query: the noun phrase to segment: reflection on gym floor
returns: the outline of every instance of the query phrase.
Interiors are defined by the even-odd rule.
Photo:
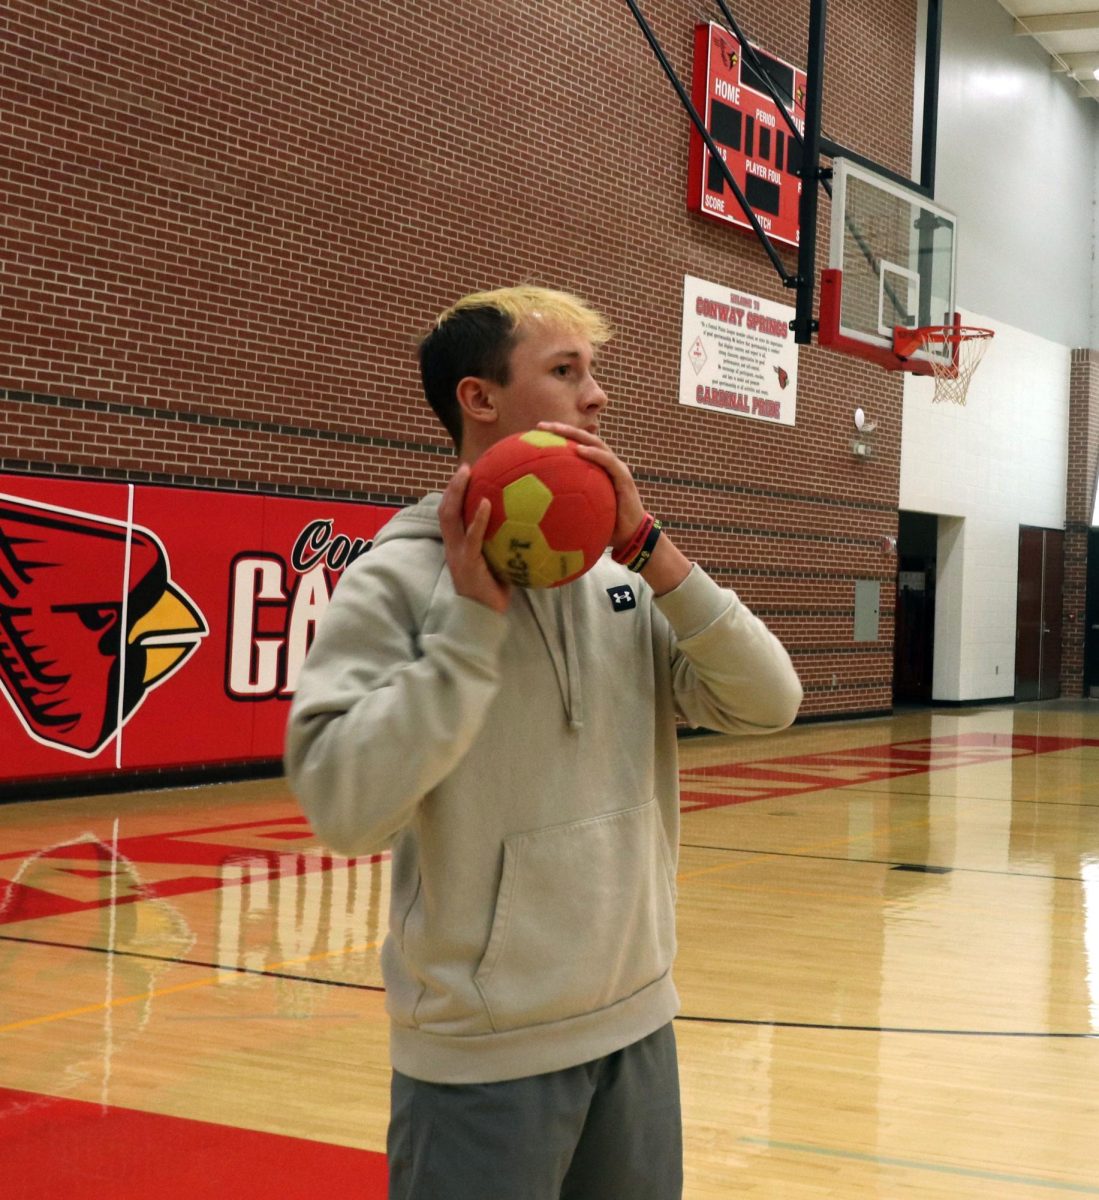
[[[686,738],[681,743],[683,800],[678,968],[689,1197],[943,1197],[1099,1195],[1094,1081],[1099,1075],[1099,703],[1083,701],[972,709],[914,711],[889,719],[800,726],[770,739]],[[388,858],[339,859],[317,845],[280,780],[8,805],[0,808],[0,1110],[5,1151],[5,1193],[18,1200],[65,1195],[317,1195],[384,1197],[384,1138],[388,1101],[387,1029],[378,954],[387,921]]]

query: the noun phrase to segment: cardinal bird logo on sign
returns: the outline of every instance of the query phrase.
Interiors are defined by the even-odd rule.
[[[85,758],[97,755],[140,706],[147,694],[182,666],[209,631],[206,621],[189,597],[171,579],[168,557],[162,542],[147,528],[0,494],[0,686],[30,736],[39,742]]]

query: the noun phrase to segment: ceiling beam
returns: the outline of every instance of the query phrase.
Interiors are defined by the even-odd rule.
[[[1037,36],[1049,34],[1099,30],[1099,9],[1087,12],[1037,15],[1014,18],[1014,33],[1019,36]]]
[[[1058,72],[1067,72],[1078,78],[1090,78],[1099,67],[1099,50],[1090,52],[1059,53],[1054,61],[1053,69]]]
[[[1059,58],[1067,69],[1071,70],[1082,69],[1095,69],[1099,64],[1099,50],[1080,52],[1063,52],[1059,54]]]

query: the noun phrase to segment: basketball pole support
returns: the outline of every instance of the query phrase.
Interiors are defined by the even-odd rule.
[[[791,326],[796,344],[811,344],[813,334],[819,327],[813,313],[815,296],[816,245],[819,186],[822,178],[820,132],[822,106],[827,0],[811,0],[809,40],[806,68],[805,136],[802,151],[802,191],[799,200],[799,226],[800,232],[796,289],[795,316]]]
[[[741,209],[780,277],[785,287],[798,287],[798,277],[790,274],[774,246],[748,202],[740,186],[732,174],[705,124],[695,108],[688,94],[635,0],[625,0],[656,58],[676,92],[683,107],[719,168],[725,181],[730,187]]]
[[[809,344],[818,325],[812,313],[815,296],[814,280],[816,265],[816,224],[818,189],[822,176],[820,165],[820,121],[823,85],[824,48],[827,0],[811,0],[810,29],[804,138],[793,126],[795,136],[802,147],[802,192],[799,203],[799,222],[802,233],[799,243],[797,274],[791,274],[753,211],[636,1],[625,0],[632,14],[685,110],[705,144],[745,217],[776,270],[784,286],[796,292],[795,319],[791,323],[796,343]],[[724,0],[719,0],[722,11],[737,30]],[[739,31],[735,34],[742,46],[749,44]],[[780,102],[779,109],[785,113],[785,105]],[[764,70],[760,75],[766,82],[767,76]]]
[[[914,188],[933,199],[935,174],[939,70],[941,47],[942,0],[927,0],[921,175],[919,184],[822,136],[821,123],[827,14],[827,0],[810,0],[810,19],[806,74],[805,134],[800,133],[750,44],[741,32],[724,0],[717,0],[723,16],[784,117],[802,151],[802,192],[799,203],[799,240],[797,274],[791,274],[757,218],[635,0],[626,0],[630,11],[742,211],[785,287],[796,292],[795,317],[790,323],[797,344],[810,344],[820,324],[813,314],[815,295],[817,217],[820,185],[830,192],[831,168],[821,168],[821,153],[830,158],[845,157],[906,187]]]

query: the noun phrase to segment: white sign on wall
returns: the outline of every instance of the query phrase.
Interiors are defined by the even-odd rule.
[[[791,426],[795,424],[798,348],[788,324],[794,317],[793,307],[732,291],[728,287],[685,275],[683,312],[679,403]]]

